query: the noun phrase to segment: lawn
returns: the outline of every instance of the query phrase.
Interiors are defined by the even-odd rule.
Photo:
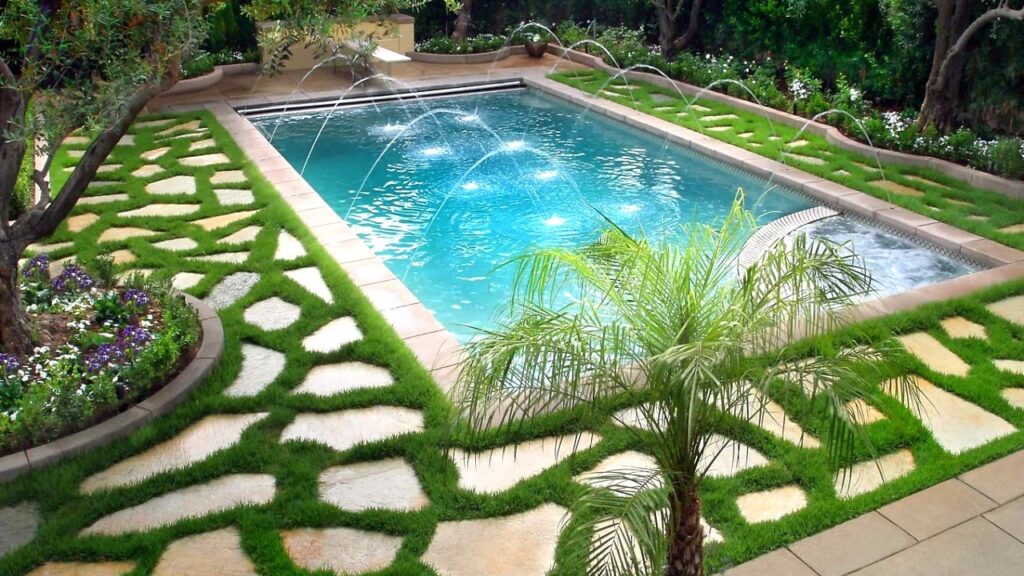
[[[134,144],[118,147],[107,162],[123,166],[99,177],[117,184],[90,188],[90,197],[126,192],[125,200],[77,206],[75,215],[94,213],[99,219],[74,234],[64,226],[50,241],[74,243],[51,253],[54,258],[120,252],[122,267],[169,275],[187,272],[203,276],[188,292],[206,298],[226,276],[243,271],[260,275],[253,289],[220,313],[227,337],[224,358],[207,381],[177,410],[120,442],[2,486],[0,507],[31,499],[39,503],[44,520],[35,541],[0,560],[0,575],[21,575],[47,561],[125,560],[137,563],[133,574],[149,574],[170,543],[186,536],[229,526],[239,528],[243,549],[263,574],[306,574],[291,562],[282,543],[281,529],[347,526],[396,535],[404,540],[393,564],[378,574],[409,575],[434,573],[421,560],[440,523],[526,512],[550,501],[567,509],[582,489],[572,478],[612,455],[640,445],[635,435],[611,422],[611,414],[627,406],[611,401],[602,406],[601,416],[587,420],[569,411],[540,419],[511,434],[494,434],[466,447],[452,424],[452,405],[381,317],[209,114],[197,111],[168,118],[164,124],[133,128]],[[913,453],[917,470],[870,493],[847,500],[836,497],[833,466],[823,449],[803,449],[737,418],[721,432],[762,452],[770,464],[706,482],[702,494],[706,520],[725,537],[724,543],[709,546],[709,569],[734,565],[1024,447],[1024,434],[1018,431],[957,456],[943,450],[919,419],[899,403],[880,392],[879,384],[889,377],[912,372],[1006,420],[1018,430],[1024,426],[1024,411],[1012,407],[999,395],[1004,387],[1024,387],[1024,376],[996,370],[992,359],[1024,359],[1024,329],[991,313],[984,304],[1024,291],[1024,282],[1015,282],[963,300],[946,302],[850,328],[831,337],[832,346],[891,343],[893,334],[925,330],[972,366],[966,379],[934,373],[908,353],[871,375],[873,403],[887,418],[869,426],[847,465],[908,447]],[[277,493],[270,505],[242,507],[126,536],[78,536],[78,532],[104,516],[168,492],[237,472],[275,476]],[[183,470],[162,473],[134,486],[84,495],[78,489],[84,479],[172,437],[207,415],[269,413],[245,432],[239,443]],[[459,489],[457,467],[445,451],[451,447],[482,449],[540,437],[585,431],[599,433],[601,443],[494,496]],[[431,504],[416,512],[346,512],[318,500],[318,475],[329,466],[394,457],[405,459],[413,468]],[[299,413],[339,411],[380,405],[401,406],[424,412],[424,430],[340,452],[313,442],[279,442],[282,431]],[[315,365],[355,360],[387,368],[395,384],[322,397],[292,393]],[[991,218],[991,224],[973,223],[972,231],[993,230],[1021,214],[1009,200],[977,191],[929,186],[925,197],[895,199],[919,210],[929,201],[940,206],[936,216],[967,222],[968,209],[948,201],[960,197]],[[795,483],[809,495],[807,507],[776,522],[748,524],[740,515],[735,501],[739,495]],[[286,369],[254,398],[225,396],[240,371],[243,342],[285,353]],[[332,319],[355,317],[364,338],[327,355],[304,351],[301,340]],[[274,295],[301,307],[301,317],[287,328],[267,332],[245,322],[245,309]],[[822,409],[792,385],[775,397],[809,434],[825,436]],[[850,170],[849,183],[872,188],[868,174],[852,165],[856,158],[828,148],[809,135],[810,145],[800,152],[829,156],[830,167]],[[987,328],[988,341],[949,338],[938,321],[958,314]],[[329,288],[333,302],[329,304],[284,275],[286,271],[316,266]],[[197,188],[195,195],[153,196],[145,185],[174,175],[194,176]],[[126,218],[118,214],[155,203],[201,205],[187,216]],[[292,260],[274,259],[282,231],[300,240],[307,254]],[[216,189],[251,189],[254,202],[227,207],[216,199]],[[774,151],[764,125],[739,113],[733,131],[747,130]],[[102,232],[130,225],[157,234],[101,243]],[[218,152],[226,153],[228,162],[206,167],[182,166],[181,158]],[[580,575],[571,550],[561,545],[557,575]],[[192,221],[238,212],[244,215],[227,225],[207,230]],[[211,176],[227,170],[243,170],[245,183],[212,185]],[[52,173],[58,182],[73,162],[71,144],[58,157]],[[155,247],[156,242],[189,237],[196,245],[180,252]],[[221,240],[251,226],[260,228],[255,236],[234,246]],[[194,258],[247,251],[237,262],[210,262]],[[169,146],[170,150],[151,163],[140,158],[140,153]],[[130,175],[147,163],[164,169],[152,176]],[[654,108],[646,86],[635,91],[642,106]],[[907,171],[893,180],[916,174],[952,185],[935,173]],[[596,90],[603,81],[597,75],[582,85]],[[157,134],[172,125],[183,127],[157,141]],[[213,139],[212,146],[189,149],[192,143]],[[707,108],[725,113],[720,104],[708,103]],[[717,135],[734,143],[747,140]]]
[[[1024,249],[1024,203],[993,192],[972,187],[935,170],[882,162],[880,170],[878,160],[829,144],[824,137],[767,119],[763,116],[705,98],[692,103],[680,97],[678,92],[643,82],[628,81],[621,77],[614,79],[605,72],[595,70],[552,74],[552,79],[657,117],[849,187],[888,201],[913,211],[1018,249]]]

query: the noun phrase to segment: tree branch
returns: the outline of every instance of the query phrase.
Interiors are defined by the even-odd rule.
[[[699,26],[703,0],[694,0],[691,10],[687,28],[683,35],[675,41],[675,47],[678,52],[685,49],[694,39],[699,31]]]
[[[940,68],[939,77],[939,82],[944,82],[948,72],[949,63],[956,57],[966,50],[967,45],[975,34],[990,23],[1001,18],[1016,20],[1024,20],[1024,7],[1017,9],[1010,8],[1008,1],[1004,0],[998,7],[988,10],[972,22],[962,33],[947,53]]]

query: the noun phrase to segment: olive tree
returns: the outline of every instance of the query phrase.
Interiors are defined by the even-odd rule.
[[[667,61],[673,58],[676,54],[690,46],[699,34],[704,0],[650,0],[656,11],[659,34],[659,44],[662,54]]]

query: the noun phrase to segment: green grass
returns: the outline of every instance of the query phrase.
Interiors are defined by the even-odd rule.
[[[761,115],[705,98],[692,103],[710,110],[705,112],[689,108],[678,92],[643,82],[627,81],[621,77],[612,81],[606,72],[596,71],[553,73],[552,79],[690,129],[777,161],[781,161],[804,171],[886,200],[905,208],[1018,249],[1024,249],[1024,232],[1010,233],[1000,229],[1024,222],[1024,203],[993,192],[972,187],[935,170],[882,162],[882,171],[876,158],[849,151],[829,143],[824,137],[767,119]],[[923,194],[919,196],[904,195],[879,187],[886,181],[909,187]],[[729,114],[737,118],[703,121],[698,118]],[[797,147],[787,147],[796,140],[805,140],[807,144]],[[712,131],[712,127],[730,127],[727,131]],[[819,166],[814,158],[825,162]]]
[[[601,434],[602,443],[494,497],[459,490],[456,468],[444,450],[462,445],[452,425],[452,406],[379,315],[208,113],[182,114],[181,119],[201,119],[232,163],[224,168],[244,169],[257,199],[253,206],[227,208],[216,205],[209,180],[214,168],[184,169],[177,164],[189,142],[176,139],[171,152],[158,161],[168,172],[143,181],[127,175],[140,166],[139,151],[154,147],[155,128],[136,132],[136,147],[118,147],[110,161],[126,164],[115,176],[124,183],[95,193],[129,192],[129,202],[76,208],[76,213],[96,212],[102,219],[78,235],[61,229],[52,240],[74,240],[74,247],[52,254],[57,258],[73,253],[83,256],[129,248],[139,257],[129,268],[153,268],[164,274],[189,271],[207,274],[191,292],[202,298],[227,274],[244,269],[261,273],[262,279],[252,292],[222,313],[227,348],[219,366],[179,409],[118,443],[2,485],[0,507],[31,498],[41,504],[44,521],[34,542],[0,560],[0,575],[21,575],[46,561],[128,560],[139,563],[133,574],[149,574],[170,542],[188,535],[233,525],[239,527],[245,551],[264,575],[305,574],[286,557],[279,530],[296,527],[352,526],[403,536],[403,545],[394,564],[378,574],[403,575],[433,574],[419,559],[429,545],[439,522],[496,516],[528,511],[548,501],[568,508],[581,490],[571,478],[623,449],[640,448],[637,437],[611,424],[610,416],[622,402],[605,402],[600,416],[588,420],[571,411],[534,421],[512,434],[492,434],[469,448],[484,448],[536,437],[587,430]],[[772,464],[723,479],[708,479],[702,493],[707,521],[725,535],[726,543],[708,547],[710,569],[739,563],[1024,447],[1022,431],[956,457],[943,451],[917,419],[895,401],[878,393],[877,384],[887,376],[914,372],[1004,418],[1018,428],[1024,427],[1024,412],[1010,407],[998,394],[1004,386],[1024,386],[1024,377],[997,372],[991,358],[1024,359],[1024,327],[1011,325],[986,311],[984,302],[1024,292],[1024,282],[1016,282],[973,297],[935,305],[852,328],[834,336],[835,345],[845,345],[853,338],[875,343],[885,342],[895,333],[927,329],[973,366],[969,379],[935,375],[907,354],[873,377],[876,404],[888,418],[866,430],[871,444],[859,443],[854,461],[908,447],[918,461],[917,471],[870,494],[847,501],[838,500],[833,489],[833,469],[823,450],[803,450],[736,419],[723,432],[763,452]],[[269,506],[241,508],[139,534],[116,537],[77,538],[77,533],[103,516],[156,496],[231,473],[268,473],[277,479],[277,496]],[[83,497],[77,487],[86,477],[172,437],[201,418],[215,413],[269,412],[269,416],[246,431],[239,444],[185,470],[161,474],[136,486]],[[317,500],[317,477],[328,466],[398,456],[412,464],[431,504],[416,513],[344,512]],[[340,452],[309,442],[279,443],[280,431],[300,412],[327,412],[383,404],[422,409],[425,415],[426,431]],[[314,364],[358,360],[389,368],[397,383],[387,388],[355,391],[325,399],[290,394]],[[250,342],[286,353],[288,364],[283,374],[256,398],[229,398],[222,394],[241,368],[240,343]],[[748,526],[739,515],[734,501],[741,494],[797,482],[809,495],[809,507],[777,522]],[[202,201],[202,211],[187,220],[240,210],[259,209],[251,219],[208,233],[180,218],[120,219],[116,213],[155,202]],[[346,314],[356,317],[365,339],[329,355],[310,354],[301,349],[301,339],[329,320]],[[274,294],[301,306],[302,318],[290,328],[269,334],[244,323],[242,313],[248,306]],[[263,226],[246,264],[195,263],[188,256],[241,249],[220,247],[216,241],[253,222]],[[195,174],[200,192],[193,198],[151,197],[144,192],[145,183],[173,174]],[[335,303],[329,306],[283,276],[284,269],[317,265],[334,293]],[[938,320],[958,313],[989,328],[989,343],[948,339],[939,327]],[[799,423],[812,434],[823,436],[821,409],[797,392],[775,398],[794,414],[807,414]],[[287,264],[273,260],[277,230],[285,229],[302,241],[310,255]],[[160,231],[160,236],[98,245],[99,232],[113,225],[138,226]],[[193,238],[200,246],[181,255],[152,248],[152,242],[182,236]],[[563,542],[555,575],[568,576],[582,573]],[[62,151],[53,170],[58,185],[70,160]]]

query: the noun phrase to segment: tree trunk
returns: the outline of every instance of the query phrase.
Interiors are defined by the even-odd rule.
[[[659,31],[659,44],[662,55],[666,61],[670,60],[679,52],[675,45],[676,29],[676,19],[672,11],[668,9],[657,9],[657,16]]]
[[[18,278],[17,262],[19,256],[13,246],[5,242],[0,248],[0,350],[7,353],[23,357],[29,355],[32,349],[31,326],[27,315],[21,305]]]
[[[695,486],[688,486],[684,488],[677,488],[674,500],[675,509],[670,517],[675,527],[670,532],[672,539],[669,544],[668,561],[666,576],[704,576],[703,531],[700,520],[701,514],[701,503]]]
[[[461,8],[457,17],[454,30],[452,34],[452,39],[456,41],[461,42],[467,38],[469,26],[471,21],[471,13],[473,0],[462,0]]]

